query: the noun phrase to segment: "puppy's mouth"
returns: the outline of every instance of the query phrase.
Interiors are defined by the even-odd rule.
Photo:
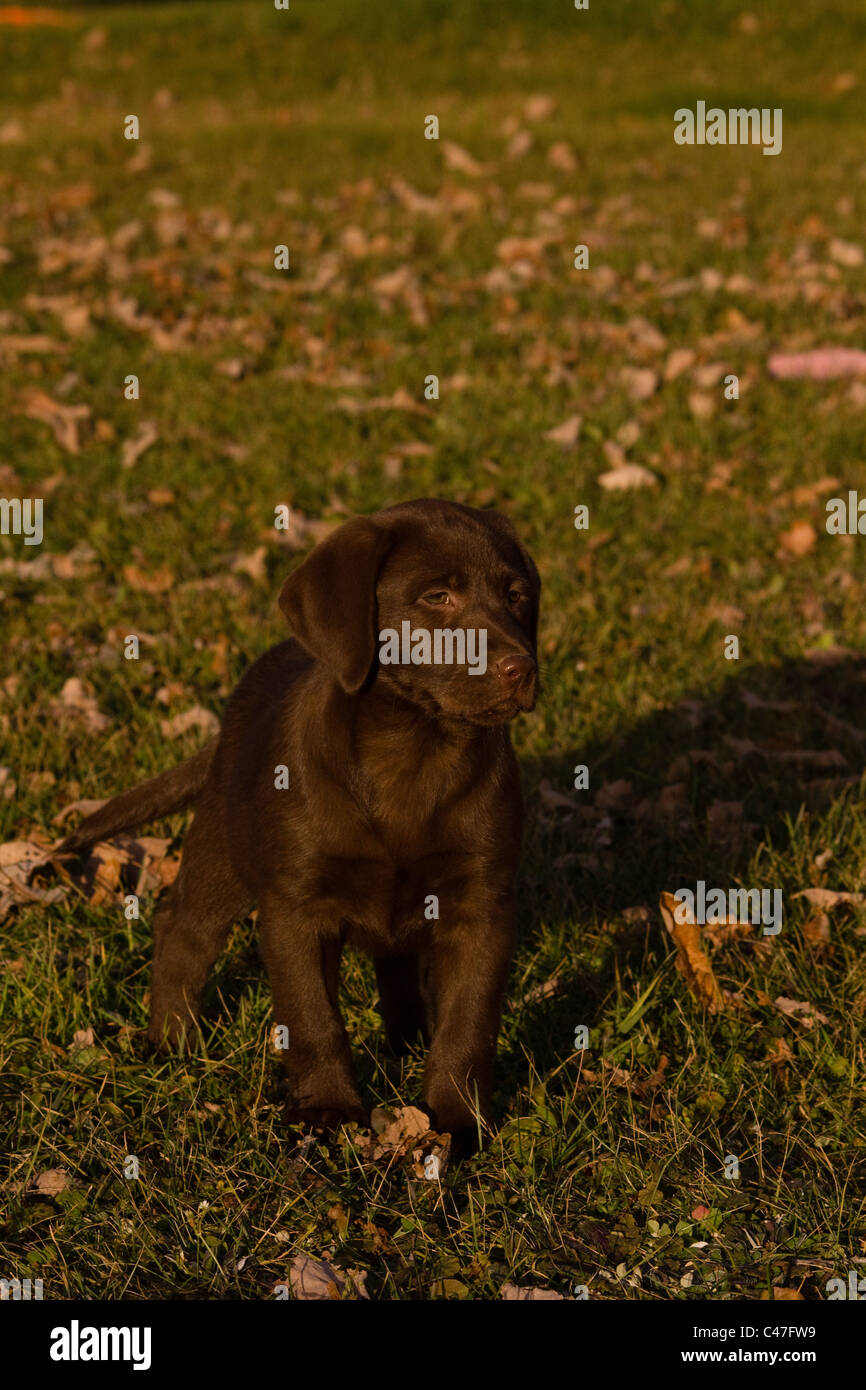
[[[465,685],[461,692],[446,688],[442,689],[421,688],[397,675],[397,667],[388,670],[386,681],[397,689],[402,697],[435,718],[441,718],[483,726],[494,726],[508,723],[520,713],[534,710],[540,688],[537,674],[505,691],[496,685],[476,691],[481,698],[468,699]]]
[[[508,723],[521,712],[529,712],[535,708],[538,692],[537,681],[533,681],[531,687],[522,688],[496,700],[487,705],[476,707],[468,707],[464,704],[453,709],[440,703],[441,712],[448,717],[483,726],[493,726]]]

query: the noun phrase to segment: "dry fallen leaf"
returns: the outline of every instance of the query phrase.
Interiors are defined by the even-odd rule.
[[[298,1255],[292,1261],[290,1272],[291,1287],[295,1298],[304,1301],[340,1300],[344,1297],[368,1299],[363,1277],[352,1271],[344,1272],[327,1259],[317,1260],[305,1255]]]
[[[793,1018],[807,1028],[812,1028],[817,1023],[827,1023],[828,1019],[809,1002],[793,1000],[784,996],[778,996],[773,1002],[774,1006],[781,1012]]]
[[[58,355],[68,352],[70,345],[43,334],[9,334],[0,336],[0,356],[24,354],[39,354]]]
[[[51,701],[51,713],[65,722],[70,719],[82,721],[88,730],[95,732],[103,732],[111,726],[111,719],[99,711],[96,698],[79,677],[70,677],[64,684],[58,698]]]
[[[658,480],[652,472],[641,465],[630,463],[625,463],[598,476],[599,485],[606,490],[626,490],[645,487],[654,487],[658,485]]]
[[[38,312],[44,310],[54,314],[61,322],[66,333],[71,337],[85,337],[91,332],[89,305],[76,299],[71,295],[40,295],[30,292],[24,299],[25,306]]]
[[[372,1112],[371,1121],[376,1137],[373,1144],[372,1157],[376,1159],[385,1156],[400,1155],[408,1151],[419,1139],[430,1132],[429,1118],[425,1113],[413,1106],[405,1106],[391,1110],[383,1107],[376,1107]]]
[[[573,448],[578,441],[582,420],[580,415],[575,414],[571,416],[561,424],[545,432],[545,438],[566,448]]]
[[[827,908],[831,909],[840,903],[862,906],[866,905],[866,896],[859,893],[832,890],[824,888],[810,888],[794,894],[794,898],[804,897],[812,906],[822,909]]]
[[[466,150],[452,141],[442,141],[442,149],[446,166],[450,169],[475,177],[481,176],[490,172],[490,167],[482,165]]]
[[[140,456],[158,440],[159,436],[158,429],[153,421],[144,421],[139,424],[137,432],[133,437],[125,441],[122,448],[121,465],[124,470],[132,467]]]
[[[164,593],[171,589],[175,582],[174,574],[167,566],[163,566],[153,571],[146,571],[134,564],[128,564],[123,567],[123,576],[127,583],[133,588],[141,592],[152,594]]]
[[[353,415],[361,414],[369,410],[401,410],[423,415],[432,415],[431,408],[423,405],[412,397],[406,387],[397,387],[391,396],[382,396],[363,399],[345,396],[338,397],[331,409]]]
[[[579,803],[572,798],[565,795],[554,789],[548,779],[543,779],[539,786],[539,799],[542,806],[548,810],[559,809],[573,810],[579,808]]]
[[[829,916],[824,912],[819,910],[811,916],[804,924],[802,930],[805,937],[819,952],[830,942],[831,936]]]
[[[680,917],[690,916],[685,905],[668,892],[662,892],[660,899],[660,909],[665,927],[675,944],[677,951],[677,967],[697,1000],[712,1013],[718,1012],[724,1008],[725,1001],[708,958],[701,944],[701,934],[699,925],[693,921],[678,921],[675,913]]]
[[[630,399],[636,402],[645,400],[652,396],[658,385],[658,377],[656,372],[648,368],[623,367],[620,372],[620,380]]]
[[[36,1177],[33,1184],[36,1191],[42,1195],[49,1196],[55,1196],[66,1189],[69,1184],[69,1174],[62,1168],[55,1168],[43,1172]]]
[[[14,906],[30,903],[52,904],[62,899],[66,894],[66,889],[62,887],[44,889],[30,882],[31,877],[36,869],[45,865],[49,856],[45,847],[32,841],[13,841],[0,845],[0,922],[2,922]]]
[[[520,1286],[510,1283],[506,1283],[501,1286],[500,1297],[506,1301],[564,1301],[564,1295],[548,1289],[526,1286]]]
[[[244,555],[240,554],[234,557],[231,563],[231,569],[233,573],[244,573],[256,583],[265,583],[267,578],[266,562],[267,548],[263,545],[256,548],[252,553]]]
[[[781,549],[789,554],[799,557],[808,553],[814,548],[817,540],[817,533],[812,524],[807,521],[795,522],[791,528],[780,536],[780,543]]]
[[[695,360],[695,354],[692,349],[684,348],[676,348],[670,352],[666,361],[664,372],[664,377],[666,381],[674,380],[686,370],[692,366]]]
[[[775,353],[769,358],[768,367],[770,374],[779,379],[809,378],[816,380],[827,380],[835,378],[866,373],[866,352],[860,349],[836,347],[826,347],[802,353]]]
[[[24,412],[28,417],[47,424],[52,431],[59,445],[71,453],[75,454],[79,452],[78,422],[88,419],[91,413],[90,407],[86,404],[74,405],[65,405],[58,402],[41,390],[35,389],[26,393],[24,400]]]
[[[77,799],[61,809],[53,818],[51,824],[62,826],[69,817],[79,813],[84,817],[91,814],[106,804],[106,799]]]
[[[864,259],[864,253],[862,247],[857,244],[846,241],[840,238],[831,238],[827,248],[830,259],[839,265],[849,268],[854,268],[863,265]]]
[[[160,721],[161,732],[165,737],[175,738],[183,736],[192,729],[200,730],[209,737],[216,735],[219,731],[220,721],[212,712],[200,706],[195,706],[190,709],[171,718]]]

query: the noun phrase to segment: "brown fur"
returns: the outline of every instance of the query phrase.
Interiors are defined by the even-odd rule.
[[[425,499],[350,520],[320,544],[284,584],[279,603],[296,637],[266,652],[244,675],[228,702],[218,741],[185,764],[109,802],[84,822],[62,847],[72,849],[194,802],[195,816],[185,842],[180,874],[156,911],[150,1037],[176,1040],[196,1017],[203,988],[233,922],[258,905],[262,947],[273,993],[274,1023],[288,1026],[290,1045],[281,1055],[291,1091],[290,1118],[323,1125],[365,1118],[337,1000],[340,954],[347,942],[373,954],[388,1042],[399,1051],[422,1036],[431,1042],[422,1091],[434,1126],[466,1135],[489,1116],[494,1050],[514,937],[514,881],[521,836],[521,796],[507,720],[535,703],[539,582],[535,566],[504,516]],[[465,666],[379,665],[377,633],[407,618],[415,628],[485,628],[488,634],[487,673],[471,676]],[[290,788],[275,788],[275,768],[288,767]],[[438,897],[439,920],[426,919],[425,899]]]

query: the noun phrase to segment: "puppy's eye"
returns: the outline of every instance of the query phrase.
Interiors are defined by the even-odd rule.
[[[524,591],[516,587],[512,587],[509,591],[508,596],[508,601],[513,605],[515,605],[529,597]]]
[[[423,596],[423,601],[434,606],[446,606],[450,601],[450,594],[444,590],[439,591],[432,591]]]

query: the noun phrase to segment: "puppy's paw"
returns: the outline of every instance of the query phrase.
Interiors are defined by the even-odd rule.
[[[450,1155],[452,1161],[458,1161],[481,1151],[489,1143],[491,1135],[491,1125],[482,1117],[480,1127],[474,1115],[468,1115],[466,1109],[444,1105],[437,1108],[425,1103],[423,1109],[430,1119],[430,1128],[441,1134],[447,1133],[451,1138]]]

